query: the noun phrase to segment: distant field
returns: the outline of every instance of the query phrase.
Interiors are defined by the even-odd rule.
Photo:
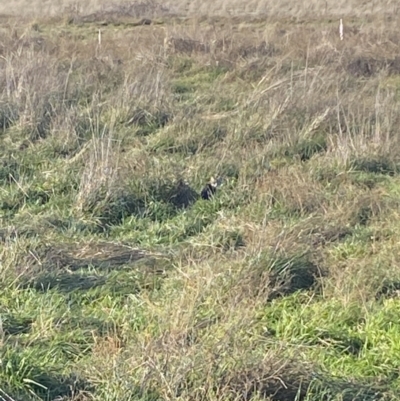
[[[361,401],[400,400],[400,31],[394,2],[349,2],[333,7],[334,2],[234,2],[218,3],[123,3],[102,9],[99,0],[68,9],[68,2],[13,2],[0,5],[0,49],[0,401]],[[201,199],[200,192],[213,176],[223,181],[212,199]],[[344,20],[344,39],[339,36],[339,18]]]
[[[353,16],[358,15],[375,15],[381,13],[391,15],[397,15],[399,11],[399,6],[397,2],[389,0],[378,1],[342,0],[284,0],[280,1],[268,0],[254,0],[250,1],[236,0],[205,1],[199,0],[181,0],[158,2],[149,0],[133,2],[127,1],[85,0],[86,1],[62,0],[55,1],[51,0],[12,0],[0,3],[0,13],[19,15],[58,15],[69,8],[78,8],[83,14],[134,3],[146,4],[150,7],[160,3],[169,12],[184,15],[196,15],[200,14],[209,16],[216,15],[267,15],[277,17],[305,17],[327,15]]]

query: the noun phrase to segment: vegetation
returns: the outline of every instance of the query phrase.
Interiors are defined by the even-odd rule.
[[[397,57],[400,32],[397,21],[375,10],[366,18],[364,13],[344,20],[344,40],[340,41],[337,18],[330,9],[300,20],[283,18],[290,11],[276,8],[269,17],[179,17],[165,6],[152,2],[115,5],[110,10],[84,13],[72,7],[49,16],[5,17],[0,20],[0,283],[0,400],[126,401],[319,400],[397,400],[400,395],[400,269],[399,215],[400,197],[400,63]],[[223,178],[223,184],[209,201],[201,198],[200,191],[212,176]]]

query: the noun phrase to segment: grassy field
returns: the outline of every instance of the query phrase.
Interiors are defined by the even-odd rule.
[[[86,11],[62,7],[46,16],[8,17],[0,18],[0,356],[0,401],[98,401],[247,401],[396,400],[400,398],[400,60],[399,55],[400,29],[393,15],[360,5],[359,15],[344,14],[344,40],[340,40],[338,13],[329,8],[294,19],[289,1],[268,17],[210,15],[197,18],[169,13],[168,8],[152,2]],[[223,184],[211,201],[202,200],[198,195],[211,176],[223,178]],[[25,2],[11,2],[10,13]]]
[[[196,15],[216,16],[215,15],[268,16],[276,18],[289,17],[300,18],[312,16],[316,17],[337,15],[348,17],[361,16],[373,16],[385,14],[395,16],[400,12],[400,5],[394,0],[372,0],[368,1],[354,0],[282,0],[278,1],[272,0],[218,0],[213,1],[195,0],[167,0],[163,1],[151,0],[87,0],[83,1],[71,0],[9,0],[0,4],[0,14],[23,16],[58,16],[63,13],[70,11],[86,14],[104,12],[118,13],[123,9],[136,16],[164,16],[179,15],[183,16]]]

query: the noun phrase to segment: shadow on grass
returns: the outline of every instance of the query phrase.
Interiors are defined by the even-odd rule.
[[[158,110],[154,112],[149,111],[141,108],[137,108],[131,112],[132,114],[127,123],[129,125],[133,125],[137,127],[136,135],[141,136],[147,136],[155,132],[159,129],[163,127],[171,120],[172,116],[167,112],[162,110]]]
[[[373,155],[369,157],[363,157],[355,159],[351,162],[351,166],[354,170],[362,172],[378,174],[393,176],[399,171],[398,165],[387,157],[379,156],[374,157]]]
[[[313,288],[317,283],[317,278],[320,274],[320,269],[304,255],[298,255],[300,256],[288,257],[279,257],[273,261],[270,267],[271,283],[276,290],[273,290],[270,296],[273,298],[282,295],[288,295],[300,290],[307,290]]]
[[[19,163],[15,160],[10,158],[8,159],[2,158],[4,159],[0,159],[0,184],[4,185],[5,184],[14,182],[14,180],[18,180],[20,175],[20,170],[21,168]]]
[[[317,374],[311,370],[311,367],[301,363],[276,361],[268,361],[268,365],[261,361],[258,366],[245,366],[241,368],[232,368],[227,372],[220,372],[217,382],[208,384],[192,383],[188,380],[189,384],[177,390],[177,396],[189,394],[196,399],[196,393],[205,389],[213,394],[225,394],[224,399],[233,400],[249,401],[254,399],[261,400],[286,401],[330,401],[334,400],[349,401],[369,401],[388,400],[394,398],[385,398],[390,391],[387,385],[379,385],[375,382],[359,382]]]
[[[31,379],[27,380],[22,389],[16,390],[9,388],[0,389],[0,399],[6,401],[57,400],[78,400],[80,395],[88,394],[93,392],[94,388],[87,382],[74,376],[51,375],[51,374],[42,372],[35,375],[35,379]]]
[[[22,288],[32,288],[37,291],[44,292],[54,289],[62,293],[69,293],[79,291],[90,291],[89,293],[85,292],[85,297],[92,297],[95,299],[100,296],[110,295],[111,296],[120,296],[138,293],[142,290],[160,288],[163,277],[161,273],[138,272],[136,273],[119,271],[114,273],[109,273],[103,276],[87,276],[83,274],[75,272],[45,272],[21,278],[20,284]]]
[[[89,383],[82,379],[73,375],[67,376],[57,375],[43,372],[38,375],[35,381],[41,385],[39,386],[32,386],[32,390],[41,398],[45,400],[50,399],[52,400],[59,399],[66,397],[70,397],[74,399],[78,394],[83,393],[93,392],[94,388]],[[43,385],[45,389],[42,388]]]
[[[135,216],[139,218],[147,218],[153,221],[163,222],[170,219],[179,213],[184,209],[195,203],[199,198],[199,194],[187,183],[183,180],[163,180],[147,179],[142,182],[133,183],[131,188],[118,190],[111,193],[104,193],[104,188],[99,188],[90,193],[82,204],[82,210],[83,214],[97,221],[98,226],[100,230],[106,231],[112,227],[120,224],[126,218],[130,216]]]
[[[1,355],[2,369],[0,373],[0,380],[3,384],[7,383],[7,386],[1,386],[1,390],[9,395],[10,399],[23,400],[47,400],[64,399],[68,397],[73,397],[82,392],[94,392],[93,388],[84,378],[71,374],[65,375],[58,372],[61,365],[58,367],[51,364],[49,359],[49,365],[44,368],[43,359],[48,356],[42,355],[39,350],[29,350],[13,346],[6,346],[2,348]]]
[[[314,288],[317,283],[317,278],[321,276],[321,272],[317,265],[310,261],[306,255],[296,255],[292,257],[280,256],[270,261],[268,269],[270,276],[270,284],[272,289],[269,295],[269,299],[277,298],[282,296],[286,296],[301,290],[306,290]]]
[[[62,293],[75,291],[92,289],[102,285],[106,282],[106,278],[102,277],[87,276],[75,273],[61,272],[53,273],[55,272],[43,272],[43,273],[36,275],[32,278],[26,280],[22,280],[22,287],[33,288],[38,291],[47,291],[55,288]]]
[[[28,333],[31,329],[31,326],[33,322],[33,319],[25,317],[14,316],[10,315],[2,315],[2,330],[5,335],[15,335]]]
[[[104,336],[108,335],[112,332],[116,331],[115,323],[103,320],[95,317],[85,316],[79,315],[79,313],[75,313],[71,318],[66,321],[59,322],[58,319],[55,319],[54,324],[61,327],[62,330],[72,332],[78,330],[83,329],[92,336],[94,332],[99,336]]]
[[[301,161],[307,161],[313,156],[319,153],[324,153],[327,149],[327,143],[325,135],[321,134],[311,139],[304,139],[293,145],[286,145],[280,150],[283,156],[292,158],[295,156],[299,157]]]
[[[332,400],[351,401],[387,401],[395,399],[386,385],[382,385],[372,381],[369,384],[367,381],[361,382],[347,380],[339,378],[334,378],[327,376],[314,375],[313,379],[308,386],[307,393],[307,401],[328,401]]]
[[[84,245],[80,244],[72,245],[56,245],[43,247],[39,247],[36,251],[31,250],[28,257],[28,263],[34,267],[40,267],[40,270],[48,272],[55,271],[59,271],[63,269],[68,269],[68,271],[76,271],[82,269],[93,268],[97,270],[112,270],[119,269],[125,266],[130,266],[143,259],[151,257],[151,255],[139,249],[131,248],[127,246],[103,242],[93,243]]]
[[[259,255],[250,262],[249,268],[244,271],[243,283],[245,283],[246,287],[251,289],[252,293],[257,296],[265,296],[269,301],[290,295],[298,291],[306,291],[311,290],[315,292],[319,291],[318,284],[318,280],[323,274],[320,268],[310,260],[309,255],[305,254],[286,255],[278,254],[271,254],[267,252]]]
[[[317,333],[317,338],[310,343],[313,345],[321,345],[330,349],[334,349],[340,353],[356,356],[360,354],[363,349],[368,348],[366,341],[361,338],[356,336],[352,336],[344,335],[340,333],[334,333],[326,331],[322,331],[319,333]]]
[[[313,237],[312,238],[311,242],[313,246],[324,246],[331,243],[341,241],[345,239],[352,234],[352,230],[350,228],[343,226],[336,226],[332,227],[326,227],[328,228],[322,227],[323,228],[317,227],[312,229],[311,233]]]
[[[103,293],[118,294],[130,294],[145,288],[153,288],[169,267],[169,260],[165,257],[158,257],[140,250],[121,245],[109,243],[92,243],[84,245],[67,245],[40,247],[34,251],[32,249],[24,261],[30,268],[22,272],[19,280],[21,288],[32,288],[38,291],[47,291],[55,288],[62,293],[77,291],[99,290]]]
[[[346,67],[347,72],[357,77],[371,77],[377,74],[382,70],[386,70],[389,75],[397,75],[400,71],[400,58],[396,57],[392,59],[384,59],[365,56],[359,56],[350,60]]]
[[[393,298],[399,298],[400,296],[400,281],[398,280],[388,281],[390,280],[386,280],[382,283],[381,287],[377,292],[375,298],[378,300],[384,298],[382,299]]]
[[[249,401],[255,397],[258,399],[265,399],[277,401],[299,401],[303,400],[312,401],[330,401],[334,400],[349,401],[367,401],[390,400],[384,395],[390,391],[374,383],[364,383],[318,375],[314,373],[301,373],[302,367],[298,366],[291,371],[287,368],[288,371],[282,374],[274,374],[268,373],[256,368],[252,370],[239,373],[223,379],[223,390],[236,395],[242,400]]]

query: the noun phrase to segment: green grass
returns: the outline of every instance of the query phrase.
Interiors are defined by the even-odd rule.
[[[373,16],[359,28],[367,38],[360,42],[356,33],[341,43],[328,21],[322,41],[320,24],[258,21],[205,20],[194,30],[191,20],[164,19],[164,25],[139,26],[123,20],[101,26],[103,42],[98,46],[98,21],[58,19],[18,22],[25,33],[20,39],[11,23],[1,22],[2,43],[0,103],[0,329],[0,398],[7,400],[121,401],[222,400],[308,401],[395,400],[400,397],[399,364],[400,339],[399,314],[399,211],[398,73],[392,60],[389,69],[366,71],[366,65],[383,66],[392,43],[400,37],[398,26],[387,23],[378,47],[371,49],[378,17]],[[200,191],[211,177],[223,177],[223,184],[211,200],[201,200]],[[174,48],[162,48],[166,31],[180,43]],[[354,43],[371,58],[360,64]]]

